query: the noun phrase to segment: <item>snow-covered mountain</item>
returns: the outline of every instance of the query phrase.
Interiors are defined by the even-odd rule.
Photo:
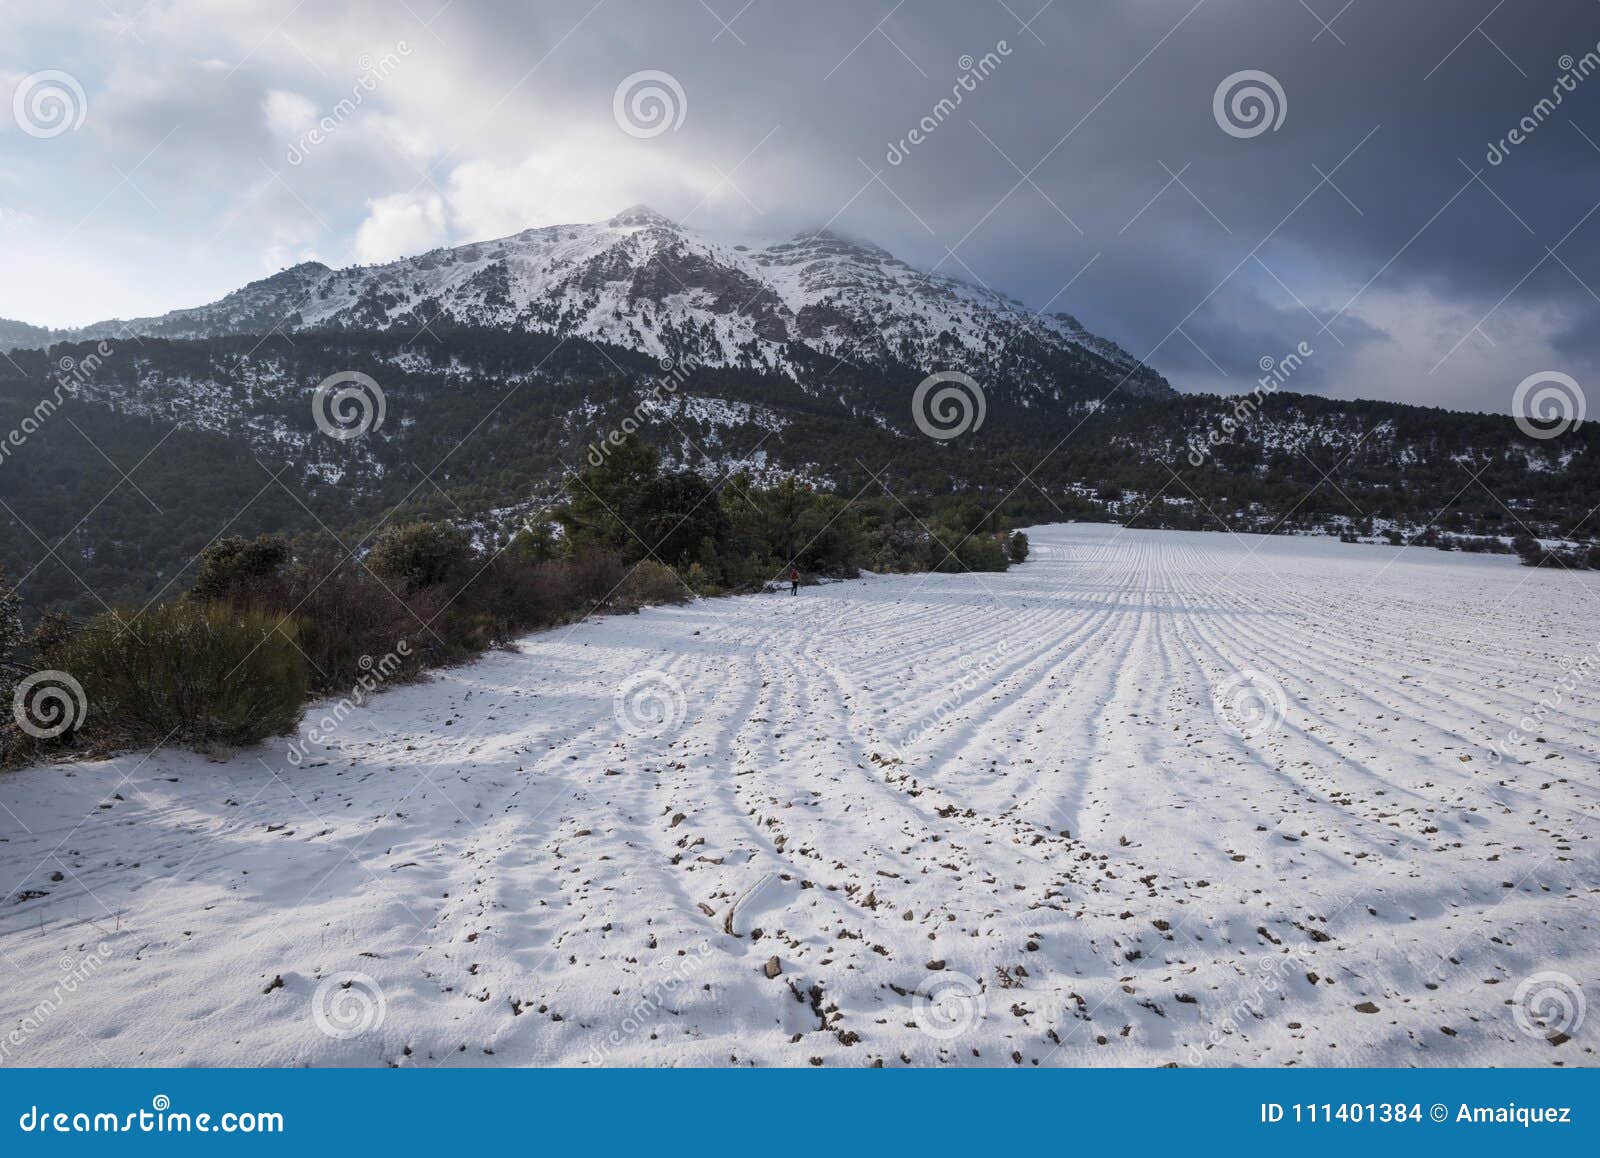
[[[188,338],[319,328],[354,329],[422,328],[442,323],[541,332],[613,343],[657,357],[796,374],[798,365],[816,354],[861,366],[961,370],[1058,398],[1062,379],[1078,369],[1135,397],[1171,394],[1167,382],[1111,341],[1092,335],[1067,313],[1036,314],[1002,293],[945,276],[921,272],[878,247],[819,230],[760,248],[717,243],[640,205],[601,223],[539,227],[502,239],[437,250],[383,265],[333,269],[312,261],[246,286],[214,303],[150,318],[114,320],[51,334],[53,341],[134,335]],[[23,345],[31,328],[21,328],[11,345]]]

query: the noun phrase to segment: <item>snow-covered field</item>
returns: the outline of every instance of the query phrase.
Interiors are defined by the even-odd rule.
[[[19,1064],[1336,1065],[1594,1064],[1598,1014],[1574,1025],[1575,999],[1600,979],[1600,639],[1597,579],[1426,550],[1080,526],[1035,529],[1030,562],[1004,575],[877,578],[592,621],[374,698],[292,766],[287,739],[219,761],[177,751],[0,775],[0,1062]],[[1502,762],[1491,751],[1544,697],[1553,705]]]

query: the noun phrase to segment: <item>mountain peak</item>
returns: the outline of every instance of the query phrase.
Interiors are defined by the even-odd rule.
[[[311,260],[290,266],[266,277],[248,283],[235,293],[242,293],[253,290],[272,289],[295,286],[308,279],[320,277],[331,272],[330,267],[319,261]]]
[[[1168,393],[1168,385],[1111,342],[1087,332],[1071,318],[1041,318],[994,290],[919,271],[873,243],[820,226],[764,248],[721,245],[638,203],[600,224],[541,227],[511,237],[437,250],[381,265],[332,270],[318,262],[302,263],[250,284],[208,305],[124,323],[103,323],[58,335],[0,325],[0,349],[110,332],[183,339],[228,334],[268,334],[290,329],[385,329],[424,318],[466,326],[545,332],[609,342],[658,358],[692,355],[708,366],[743,367],[798,376],[805,360],[793,347],[803,344],[832,362],[897,370],[903,366],[986,372],[997,352],[1007,352],[1008,372],[1040,404],[1057,402],[1077,390],[1078,377],[1110,372],[1084,363],[1087,355],[1132,378],[1125,392]],[[1029,341],[1012,343],[1026,329]]]
[[[629,226],[652,226],[676,228],[676,223],[647,205],[640,203],[629,207],[610,219],[607,224],[614,227]]]
[[[767,253],[773,257],[788,261],[828,256],[870,260],[878,262],[897,261],[889,252],[874,244],[845,236],[825,227],[800,231],[785,242],[769,247]]]
[[[847,236],[829,227],[802,230],[794,235],[790,240],[795,243],[811,243],[881,252],[887,252],[875,244],[853,237]]]

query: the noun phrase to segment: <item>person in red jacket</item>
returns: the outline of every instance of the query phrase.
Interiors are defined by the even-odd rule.
[[[800,574],[797,568],[792,567],[789,576],[791,584],[791,596],[797,595],[800,577]]]

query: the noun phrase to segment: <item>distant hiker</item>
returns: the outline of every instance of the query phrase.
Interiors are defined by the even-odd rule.
[[[797,568],[792,567],[789,576],[791,584],[791,596],[797,595],[800,577],[800,574]]]

